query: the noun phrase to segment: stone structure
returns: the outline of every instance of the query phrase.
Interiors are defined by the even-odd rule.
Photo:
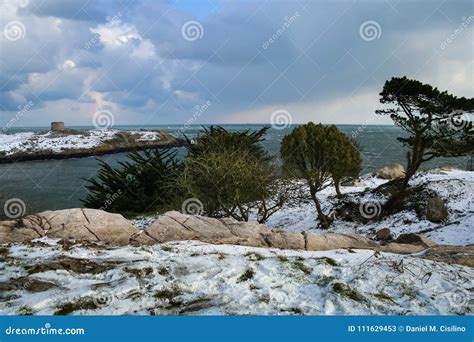
[[[61,132],[65,130],[65,126],[64,122],[51,122],[51,131],[56,132]]]

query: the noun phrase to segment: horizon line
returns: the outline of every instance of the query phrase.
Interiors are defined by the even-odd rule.
[[[144,127],[151,126],[185,126],[189,127],[194,126],[209,126],[213,125],[216,126],[243,125],[247,125],[272,126],[272,123],[213,123],[191,124],[190,125],[182,124],[162,123],[164,124],[148,124],[144,125],[136,124],[120,124],[114,125],[109,129],[113,129],[114,127],[133,126],[140,126]],[[394,124],[374,124],[352,123],[323,123],[323,125],[340,125],[363,126],[397,126]],[[35,125],[31,126],[16,126],[10,127],[11,129],[20,128],[46,128],[51,126],[49,125]],[[66,126],[66,128],[71,127],[94,127],[93,124],[77,124],[73,125]],[[310,121],[303,123],[293,123],[287,126],[302,125]]]

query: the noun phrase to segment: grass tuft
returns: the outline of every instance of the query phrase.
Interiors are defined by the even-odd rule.
[[[253,278],[255,274],[255,272],[251,269],[247,269],[237,280],[238,283],[245,282]]]

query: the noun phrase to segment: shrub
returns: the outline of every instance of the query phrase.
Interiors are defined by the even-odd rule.
[[[248,221],[253,208],[257,211],[257,218],[259,222],[264,222],[283,205],[284,199],[283,193],[277,195],[277,170],[272,159],[260,144],[268,128],[264,128],[257,131],[231,132],[221,127],[212,127],[203,131],[189,148],[189,152],[185,162],[183,175],[181,183],[191,196],[198,198],[202,202],[206,215],[214,217],[231,217],[240,221]]]
[[[309,122],[309,123],[295,128],[292,132],[284,137],[281,147],[281,155],[285,172],[293,178],[301,178],[305,179],[309,187],[311,197],[315,204],[321,226],[325,228],[329,227],[332,219],[324,214],[317,196],[318,192],[333,184],[333,180],[336,184],[336,188],[339,193],[339,184],[344,177],[353,176],[359,173],[362,160],[356,147],[349,138],[345,135],[335,126],[325,126]]]
[[[342,195],[340,189],[340,184],[350,179],[358,177],[362,167],[362,159],[358,145],[346,135],[342,133],[335,135],[335,139],[334,143],[339,147],[338,152],[334,157],[332,161],[332,169],[331,171],[337,196],[339,197]]]
[[[182,171],[182,166],[176,159],[176,152],[168,149],[155,149],[139,152],[133,152],[128,155],[131,161],[120,162],[119,167],[115,168],[99,159],[100,168],[97,178],[86,180],[90,183],[86,187],[89,191],[87,197],[82,201],[86,207],[102,209],[111,212],[116,212],[133,216],[133,215],[156,211],[162,209],[175,208],[182,193],[178,183],[178,179]]]

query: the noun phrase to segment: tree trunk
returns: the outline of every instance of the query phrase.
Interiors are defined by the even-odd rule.
[[[321,226],[326,229],[328,228],[331,222],[330,221],[327,216],[323,213],[322,208],[314,190],[310,189],[311,196],[315,204],[316,209],[318,214],[318,219],[320,223]]]
[[[342,194],[340,190],[340,180],[335,180],[334,182],[336,194],[338,198],[342,197]]]
[[[420,136],[415,135],[414,142],[410,152],[408,152],[407,157],[407,169],[400,189],[400,193],[404,192],[408,186],[410,179],[414,176],[421,164],[424,151],[423,143]]]

